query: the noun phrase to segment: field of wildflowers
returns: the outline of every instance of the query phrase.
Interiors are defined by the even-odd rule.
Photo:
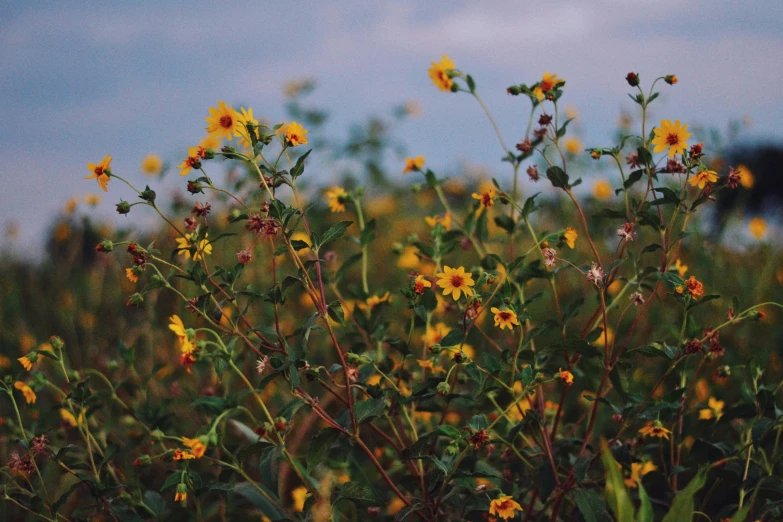
[[[738,242],[717,234],[716,201],[754,187],[751,168],[726,163],[723,148],[675,117],[651,122],[647,111],[662,89],[676,89],[678,78],[670,74],[648,81],[633,71],[624,80],[639,111],[623,117],[614,143],[585,147],[573,133],[574,116],[561,108],[568,94],[567,80],[548,72],[531,83],[507,87],[526,115],[524,135],[504,136],[482,99],[475,79],[445,55],[427,70],[434,86],[459,104],[479,103],[496,135],[502,178],[469,171],[449,178],[430,169],[423,149],[387,168],[395,147],[383,122],[371,119],[344,143],[332,143],[320,132],[324,114],[299,104],[312,84],[289,85],[291,120],[276,125],[255,117],[253,109],[220,101],[206,112],[205,139],[171,164],[153,154],[143,160],[140,174],[114,171],[110,151],[102,158],[88,158],[86,177],[97,192],[71,201],[62,219],[53,226],[47,259],[40,266],[2,259],[2,414],[0,456],[4,461],[0,509],[4,520],[251,520],[274,521],[457,520],[594,521],[783,520],[779,394],[783,381],[780,357],[783,274],[770,228],[762,218],[722,210],[720,219],[747,231]],[[114,231],[90,217],[89,209],[118,184],[129,185],[138,198],[115,204],[130,226]],[[362,167],[363,177],[347,176],[340,186],[320,187],[313,178],[319,161],[349,159]],[[165,173],[182,176],[178,197],[166,201],[155,189]],[[139,214],[160,218],[154,231],[131,225]],[[395,110],[395,118],[406,118],[419,109],[412,103]]]

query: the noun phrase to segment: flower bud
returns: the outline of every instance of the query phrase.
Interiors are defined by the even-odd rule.
[[[209,160],[214,159],[214,158],[216,154],[214,149],[210,148],[205,148],[203,152],[203,157],[204,159]]]
[[[285,430],[287,426],[286,420],[281,417],[279,417],[275,419],[275,421],[274,428],[279,432],[285,431]]]
[[[136,467],[146,467],[150,465],[151,465],[151,458],[148,454],[143,454],[134,460],[133,465]]]
[[[445,396],[449,393],[450,389],[450,385],[446,382],[439,382],[436,388],[436,391],[439,396]]]
[[[114,248],[113,243],[111,240],[105,239],[104,240],[97,244],[96,247],[96,251],[99,252],[103,252],[105,253],[112,252]]]
[[[64,341],[58,336],[51,336],[49,340],[49,341],[51,345],[54,349],[59,351],[60,350],[64,347]]]
[[[435,344],[429,346],[428,350],[432,353],[439,353],[441,352],[443,348],[442,347],[439,343],[435,343]]]
[[[132,294],[129,298],[126,304],[126,306],[131,307],[136,307],[140,306],[143,302],[144,300],[143,295],[137,292],[137,293]]]
[[[639,76],[638,74],[633,72],[629,72],[626,77],[626,80],[631,87],[636,87],[639,85],[640,81]]]
[[[203,189],[201,184],[197,181],[194,181],[190,180],[187,184],[187,190],[192,194],[203,193]]]
[[[375,507],[368,507],[367,510],[367,514],[371,519],[375,519],[380,517],[381,513],[381,507],[377,507],[373,506]]]
[[[678,79],[676,75],[666,75],[664,78],[665,82],[670,85],[674,85],[678,83]]]
[[[592,158],[596,160],[600,159],[601,155],[601,150],[599,149],[593,149],[590,154]]]
[[[516,85],[507,88],[507,93],[513,96],[516,96],[522,93],[522,91],[520,87]]]
[[[154,203],[156,198],[156,193],[147,186],[146,186],[144,190],[139,194],[139,198],[140,198],[151,203]]]
[[[129,203],[127,201],[121,200],[116,206],[116,210],[119,214],[124,215],[129,213],[131,208]]]

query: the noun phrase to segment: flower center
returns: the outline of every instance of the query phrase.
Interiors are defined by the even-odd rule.
[[[679,138],[678,134],[673,133],[669,133],[671,134],[668,134],[666,140],[667,144],[671,145],[675,145],[679,143]]]
[[[103,170],[104,170],[102,166],[96,166],[94,170],[94,174],[96,174],[96,176],[99,176],[103,175]]]
[[[499,315],[499,316],[502,321],[507,321],[510,319],[511,315],[509,312],[501,312]]]
[[[225,129],[229,129],[233,127],[233,118],[229,115],[225,115],[220,118],[219,123],[221,127]]]
[[[460,276],[456,275],[451,277],[451,282],[452,286],[456,288],[460,288],[463,284],[464,282],[464,278]]]

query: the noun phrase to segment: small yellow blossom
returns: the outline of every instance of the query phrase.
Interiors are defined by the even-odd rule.
[[[578,154],[584,150],[584,145],[578,138],[571,137],[564,140],[564,148],[567,154],[575,155]]]
[[[104,159],[98,164],[88,163],[87,168],[92,173],[84,178],[87,179],[96,179],[99,185],[104,192],[108,192],[107,185],[110,179],[110,164],[113,158],[109,155],[106,155]]]
[[[611,184],[607,180],[601,179],[596,182],[593,187],[593,194],[596,199],[607,200],[611,198],[613,192]]]
[[[100,194],[93,193],[89,193],[84,195],[84,203],[92,207],[94,207],[100,204],[102,200],[102,198]]]
[[[752,172],[748,167],[741,163],[735,170],[739,172],[740,176],[740,185],[744,188],[749,189],[753,187],[755,183],[755,177]]]
[[[668,157],[672,158],[677,154],[684,154],[688,147],[687,140],[691,135],[687,131],[688,125],[681,126],[680,120],[676,120],[673,125],[670,120],[662,120],[659,127],[654,128],[654,133],[656,137],[652,140],[652,144],[655,145],[653,152],[658,153],[662,152],[668,148]]]
[[[301,144],[308,144],[307,135],[308,131],[295,121],[293,121],[289,124],[284,126],[281,130],[284,128],[284,141],[288,146],[295,147]]]
[[[304,509],[304,505],[308,494],[306,487],[298,487],[291,491],[291,496],[294,502],[294,510],[301,513]]]
[[[514,325],[519,326],[520,324],[516,314],[512,309],[505,309],[501,310],[496,307],[492,307],[490,311],[494,314],[494,326],[498,327],[502,330],[506,328],[513,330]]]
[[[767,229],[767,223],[763,218],[755,217],[750,220],[749,225],[749,232],[755,239],[759,240],[763,239],[766,235]]]
[[[416,277],[413,286],[414,292],[420,295],[424,294],[425,288],[431,288],[432,285],[430,281],[425,278],[421,274]]]
[[[358,307],[364,310],[372,310],[378,305],[385,302],[391,302],[390,294],[387,290],[383,296],[374,295],[366,299],[365,303],[357,303]]]
[[[684,277],[687,272],[689,266],[682,263],[681,263],[680,259],[676,259],[675,264],[675,269],[677,270],[678,274],[680,277]]]
[[[444,272],[435,275],[439,278],[436,284],[443,289],[443,295],[447,296],[451,293],[454,300],[459,300],[462,291],[467,296],[473,296],[473,291],[471,288],[475,283],[470,272],[465,272],[464,267],[461,266],[455,269],[448,266],[444,266]]]
[[[141,163],[140,167],[142,172],[147,175],[152,177],[160,175],[163,169],[163,160],[159,155],[151,153],[144,157]]]
[[[692,186],[698,186],[699,189],[703,189],[707,183],[713,183],[718,180],[718,176],[716,172],[711,170],[704,170],[695,174],[690,178],[689,183]]]
[[[349,197],[347,193],[342,187],[333,187],[325,192],[328,206],[332,213],[345,212],[345,203]]]
[[[201,458],[205,453],[207,448],[204,442],[198,438],[192,439],[186,437],[182,437],[184,445],[188,447],[196,459]]]
[[[725,405],[724,401],[717,400],[713,397],[708,398],[708,408],[702,409],[699,412],[699,420],[711,420],[714,418],[718,421],[723,415],[723,409]]]
[[[639,432],[643,435],[651,437],[665,438],[665,439],[669,440],[669,434],[672,432],[662,426],[651,424],[640,429]]]
[[[453,80],[449,75],[449,71],[455,69],[455,65],[453,61],[445,55],[442,55],[441,60],[439,63],[431,62],[431,66],[428,70],[429,76],[436,87],[442,91],[450,92],[454,84]]]
[[[506,495],[498,497],[492,500],[490,504],[489,511],[489,515],[497,515],[506,520],[510,518],[514,518],[516,511],[522,511],[523,509],[520,504],[513,500],[511,496]]]
[[[552,74],[547,71],[543,74],[542,79],[539,85],[542,91],[545,93],[549,91],[555,87],[559,83],[564,82],[563,78],[559,78],[556,74]]]
[[[637,488],[642,477],[654,470],[658,469],[652,461],[647,461],[643,463],[639,463],[633,462],[631,465],[631,473],[630,477],[624,479],[625,485],[630,488]]]
[[[18,358],[18,362],[23,366],[26,371],[30,371],[32,369],[33,363],[30,359],[28,355]]]
[[[65,209],[65,213],[67,214],[71,214],[74,212],[78,205],[78,200],[76,197],[72,197],[66,202]]]
[[[402,173],[408,173],[414,171],[418,171],[424,166],[425,162],[425,157],[421,155],[414,157],[407,157],[405,160],[405,166]]]
[[[572,373],[570,371],[561,369],[560,367],[559,372],[559,378],[568,386],[569,386],[573,385],[574,381],[574,377]]]
[[[472,198],[477,200],[481,202],[481,204],[484,208],[488,208],[494,205],[494,200],[495,194],[494,190],[491,189],[487,191],[480,193],[473,193]]]
[[[180,170],[180,175],[183,176],[189,174],[192,169],[196,168],[200,168],[200,163],[201,157],[200,152],[201,148],[192,147],[188,147],[188,155],[177,168],[181,169]]]
[[[208,124],[206,129],[208,133],[220,139],[232,139],[235,131],[238,114],[232,107],[226,105],[224,101],[219,101],[217,108],[209,108],[210,115],[205,118]]]
[[[417,268],[420,262],[419,258],[416,254],[417,250],[414,246],[406,246],[403,250],[399,256],[397,262],[397,266],[402,269],[407,270]]]
[[[425,216],[425,222],[433,229],[439,222],[444,229],[449,230],[451,226],[452,221],[452,217],[450,212],[446,212],[443,216]]]
[[[258,121],[253,117],[253,108],[248,108],[240,107],[240,111],[237,114],[234,132],[238,137],[239,144],[244,147],[252,147],[252,142],[250,132],[257,133]],[[248,131],[248,124],[251,128],[251,131]]]
[[[128,280],[129,280],[133,283],[137,283],[139,278],[137,274],[135,272],[133,268],[126,268],[125,271],[126,276]]]
[[[192,241],[198,237],[194,234],[189,234],[184,238],[176,238],[175,240],[177,244],[180,255],[184,255],[185,259],[190,259],[191,255],[191,249],[193,245]],[[204,255],[212,255],[212,247],[207,238],[209,234],[205,234],[204,238],[199,243],[192,256],[194,261],[199,262]]]
[[[24,397],[27,404],[35,403],[37,398],[35,393],[26,383],[19,381],[14,382],[14,386],[17,390],[21,391]]]
[[[578,234],[575,229],[571,227],[567,227],[564,234],[564,238],[568,247],[572,249],[575,248],[575,242],[578,237]]]
[[[196,457],[192,453],[178,449],[175,449],[172,457],[174,461],[195,459]]]

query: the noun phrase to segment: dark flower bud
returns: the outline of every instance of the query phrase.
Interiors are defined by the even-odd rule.
[[[49,340],[49,341],[51,345],[54,349],[59,351],[60,350],[64,347],[64,341],[58,336],[51,336]]]
[[[678,79],[676,75],[666,75],[664,78],[665,82],[670,85],[674,85],[678,83]]]
[[[507,93],[513,96],[516,96],[522,93],[522,91],[520,87],[515,85],[507,88]]]
[[[126,306],[131,307],[137,307],[141,305],[143,303],[144,299],[142,294],[138,293],[133,293],[129,298],[126,304]]]
[[[156,198],[156,193],[147,186],[146,186],[144,191],[143,191],[139,194],[139,198],[143,200],[147,201],[151,203],[154,203]]]
[[[639,76],[638,74],[633,72],[629,72],[626,77],[626,80],[631,87],[636,87],[639,85],[640,81]]]
[[[111,240],[105,239],[104,240],[97,244],[96,249],[97,252],[103,252],[105,253],[112,252],[114,248],[113,243]]]
[[[120,215],[128,214],[130,211],[131,206],[130,205],[127,201],[121,200],[116,206],[116,210]]]
[[[192,194],[203,193],[203,189],[201,184],[197,181],[192,181],[192,180],[187,182],[187,190]]]

